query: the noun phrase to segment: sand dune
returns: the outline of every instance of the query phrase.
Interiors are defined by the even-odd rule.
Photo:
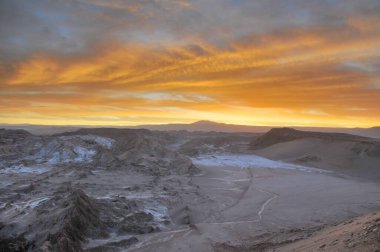
[[[252,141],[250,146],[254,153],[271,159],[300,164],[320,168],[333,170],[342,173],[354,176],[375,180],[380,180],[380,142],[377,140],[348,134],[330,133],[307,132],[286,128],[280,129],[273,129],[266,134]]]
[[[273,128],[261,137],[257,138],[252,141],[250,145],[252,149],[257,149],[267,147],[279,143],[283,142],[287,142],[299,139],[310,138],[320,139],[330,141],[339,141],[362,142],[373,142],[373,140],[369,138],[350,134],[342,133],[328,133],[324,132],[304,131],[297,130],[290,128]]]

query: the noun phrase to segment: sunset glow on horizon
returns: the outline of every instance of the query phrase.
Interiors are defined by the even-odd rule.
[[[148,0],[144,1],[98,0],[47,1],[7,0],[0,3],[0,123],[18,124],[71,125],[128,125],[179,123],[189,123],[199,120],[209,120],[233,124],[283,126],[361,127],[380,126],[380,1],[365,1],[344,0],[304,1],[298,0],[240,1],[224,0],[196,1]]]

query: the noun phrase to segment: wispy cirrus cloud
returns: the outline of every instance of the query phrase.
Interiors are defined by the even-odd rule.
[[[26,1],[2,1],[0,12],[0,59],[0,121],[11,122],[90,124],[123,124],[185,122],[200,119],[212,119],[227,122],[258,124],[287,124],[337,126],[366,126],[380,124],[380,90],[377,83],[380,78],[380,28],[380,4],[376,1],[321,1],[315,2],[295,0],[279,1],[171,1],[167,0],[125,1],[120,0]]]

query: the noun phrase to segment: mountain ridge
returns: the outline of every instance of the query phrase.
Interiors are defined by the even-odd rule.
[[[78,126],[80,125],[72,126],[63,126],[43,125],[21,124],[14,125],[10,124],[0,124],[0,128],[17,129],[23,129],[28,131],[33,134],[41,135],[52,134],[56,134],[78,130],[81,128],[119,128],[142,129],[146,129],[156,131],[179,131],[186,130],[184,131],[223,132],[235,132],[264,133],[273,128],[280,128],[284,126],[265,126],[245,125],[222,123],[209,120],[201,120],[190,123],[181,123],[159,124],[152,124],[132,126]],[[286,127],[307,131],[326,132],[345,133],[374,138],[380,138],[380,126],[375,126],[367,128],[357,128],[359,127],[351,128],[327,127],[288,126]]]

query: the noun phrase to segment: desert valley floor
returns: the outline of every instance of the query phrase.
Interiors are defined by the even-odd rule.
[[[227,251],[380,251],[380,142],[375,139],[344,134],[305,132],[285,128],[272,130],[265,134],[174,131],[170,132],[129,129],[82,129],[72,132],[41,136],[33,135],[23,130],[0,130],[0,251]]]

